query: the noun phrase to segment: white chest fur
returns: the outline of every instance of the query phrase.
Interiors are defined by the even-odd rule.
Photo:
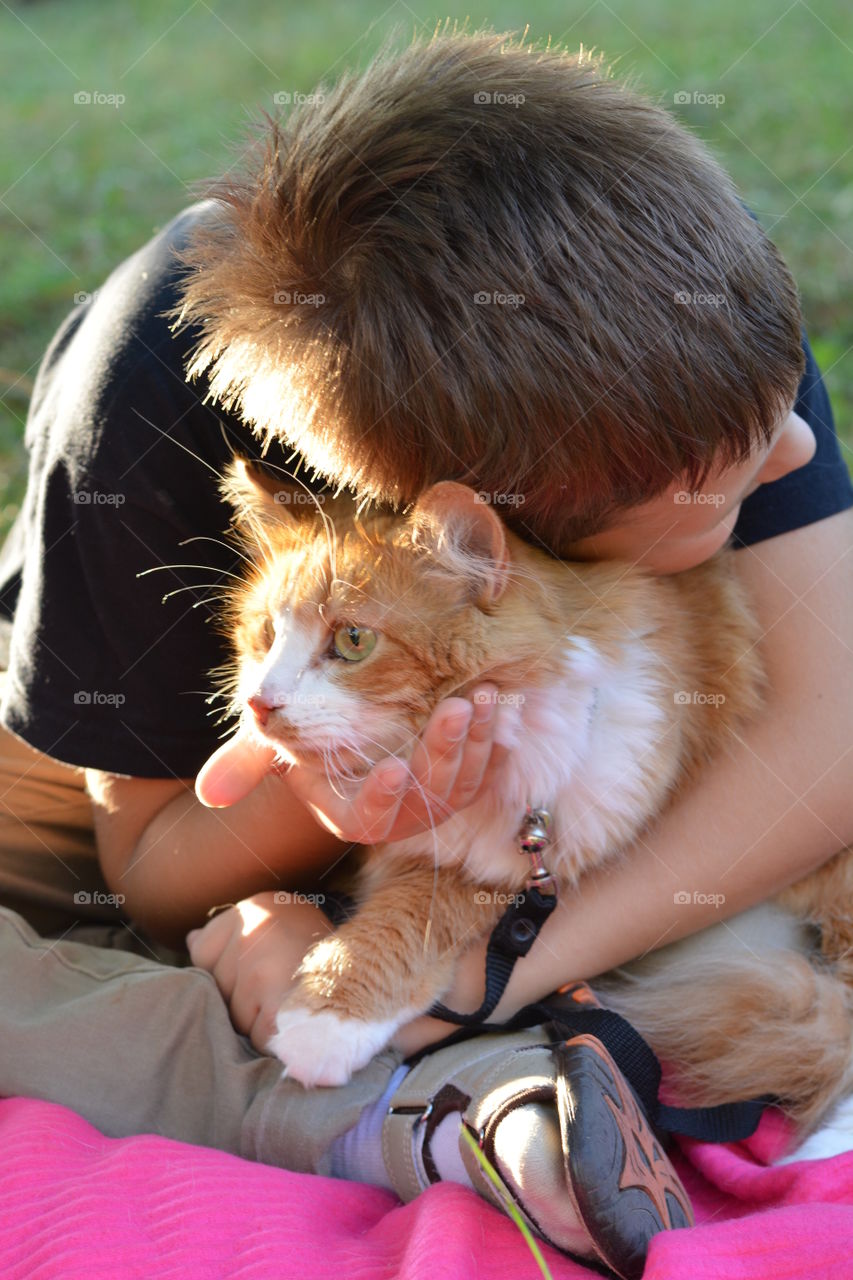
[[[497,740],[512,750],[490,792],[434,830],[387,847],[391,854],[429,856],[444,864],[463,864],[474,881],[485,884],[520,885],[528,871],[527,861],[519,855],[515,838],[528,803],[552,813],[554,842],[547,858],[550,868],[569,877],[618,849],[652,816],[662,781],[653,766],[662,736],[673,722],[666,712],[665,674],[655,653],[639,639],[627,642],[617,662],[606,662],[586,639],[570,637],[565,653],[564,678],[550,687],[503,692],[500,696]]]

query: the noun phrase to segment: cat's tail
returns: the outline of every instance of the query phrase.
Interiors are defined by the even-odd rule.
[[[779,948],[758,952],[743,951],[732,955],[681,954],[675,963],[615,974],[592,984],[603,1003],[624,1015],[644,1036],[670,1070],[677,1102],[686,1105],[712,1105],[770,1095],[777,1099],[803,1135],[816,1127],[831,1105],[853,1086],[853,998],[841,975],[822,959]]]
[[[782,893],[775,901],[777,905],[797,918],[807,922],[818,931],[820,952],[825,962],[853,993],[853,847],[841,851],[806,877]]]

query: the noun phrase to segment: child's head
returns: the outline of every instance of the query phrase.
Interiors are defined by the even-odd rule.
[[[771,482],[809,462],[817,446],[811,427],[796,412],[783,415],[770,440],[758,444],[747,459],[732,466],[714,466],[700,487],[688,491],[679,480],[651,500],[615,513],[603,529],[578,539],[569,549],[572,559],[627,559],[658,572],[669,573],[691,568],[709,558],[726,543],[738,517],[742,500],[762,484]]]
[[[777,250],[740,202],[729,178],[700,142],[660,107],[614,80],[589,56],[524,48],[504,36],[440,35],[395,54],[386,50],[365,70],[311,96],[249,151],[241,177],[230,173],[209,190],[219,200],[188,251],[183,319],[199,323],[203,335],[190,370],[209,375],[212,394],[266,435],[285,439],[324,475],[381,501],[409,502],[437,479],[458,479],[487,494],[519,535],[563,554],[678,489],[694,491],[724,468],[739,476],[760,464],[791,408],[802,371],[801,320],[796,288]]]

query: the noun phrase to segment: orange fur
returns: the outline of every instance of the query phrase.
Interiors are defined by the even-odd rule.
[[[561,793],[526,797],[557,816],[550,869],[567,886],[630,843],[760,706],[762,677],[756,624],[724,552],[692,571],[660,579],[623,564],[570,564],[553,559],[518,538],[462,484],[436,484],[404,518],[376,511],[359,518],[350,500],[338,498],[319,509],[280,505],[239,465],[224,485],[254,567],[235,595],[224,621],[236,657],[225,684],[247,732],[257,732],[243,703],[255,687],[278,691],[262,736],[298,759],[319,759],[341,784],[363,774],[384,755],[407,753],[438,701],[490,679],[504,696],[528,700],[506,732],[522,734],[573,679],[580,699],[596,684],[588,715],[562,740],[525,739],[527,753],[541,753],[541,776]],[[816,925],[822,950],[765,940],[734,955],[719,947],[710,962],[686,939],[672,963],[665,950],[648,962],[601,980],[607,1000],[630,1018],[671,1065],[684,1096],[708,1104],[773,1092],[804,1129],[813,1126],[850,1080],[853,862],[847,852],[778,899],[777,916]],[[506,806],[520,761],[512,754],[488,808],[473,806],[424,836],[371,850],[362,880],[359,913],[307,956],[286,1007],[336,1013],[343,1019],[385,1027],[426,1010],[447,988],[458,952],[491,929],[503,909],[496,891],[484,905],[479,886],[518,892],[528,871],[523,858],[483,866],[468,850],[478,831],[463,824],[501,820],[503,841],[512,841],[524,812]],[[594,820],[571,807],[572,772],[557,756],[574,746],[573,732],[587,746],[577,771],[599,767],[609,745],[636,744],[605,795],[591,792]],[[346,662],[329,650],[332,635],[339,626],[369,628],[379,640],[365,661]],[[326,705],[310,714],[298,698],[305,687]],[[295,667],[288,655],[297,642],[304,645]]]

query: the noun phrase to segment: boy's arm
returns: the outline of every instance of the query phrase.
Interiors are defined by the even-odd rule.
[[[180,948],[187,929],[204,924],[209,909],[273,887],[292,888],[316,878],[348,848],[320,827],[291,792],[286,780],[274,776],[263,780],[246,799],[225,810],[206,809],[195,797],[192,780],[141,779],[86,770],[87,787],[93,803],[95,837],[104,878],[112,891],[123,896],[123,909],[156,939]]]
[[[403,771],[404,789],[389,790],[384,780],[402,771],[397,761],[380,761],[344,809],[353,827],[350,836],[318,822],[311,801],[320,775],[296,768],[285,777],[267,775],[242,799],[225,808],[208,808],[199,801],[190,780],[134,778],[87,769],[87,788],[92,799],[96,842],[104,877],[112,891],[123,896],[125,910],[155,938],[179,947],[187,930],[204,923],[210,906],[241,900],[266,889],[307,887],[338,862],[352,844],[381,840],[390,830],[396,840],[426,826],[429,815],[445,806],[451,811],[473,801],[489,783],[489,774],[503,749],[492,747],[495,719],[493,699],[474,702],[453,696],[436,706]],[[424,806],[424,792],[432,798],[432,805]]]
[[[619,861],[586,876],[577,894],[565,895],[528,956],[519,962],[493,1020],[499,1020],[569,980],[589,978],[773,896],[853,841],[853,792],[850,787],[853,733],[853,511],[848,511],[737,552],[733,562],[754,602],[764,634],[761,646],[770,685],[763,713],[733,740],[728,754],[711,762],[700,778]],[[460,1011],[477,1008],[483,994],[484,946],[478,944],[460,962],[455,989],[444,1002]],[[448,1025],[423,1017],[402,1030],[396,1041],[409,1052],[447,1033]],[[674,900],[678,893],[690,894],[689,905]],[[715,895],[725,895],[720,907],[715,906]]]

